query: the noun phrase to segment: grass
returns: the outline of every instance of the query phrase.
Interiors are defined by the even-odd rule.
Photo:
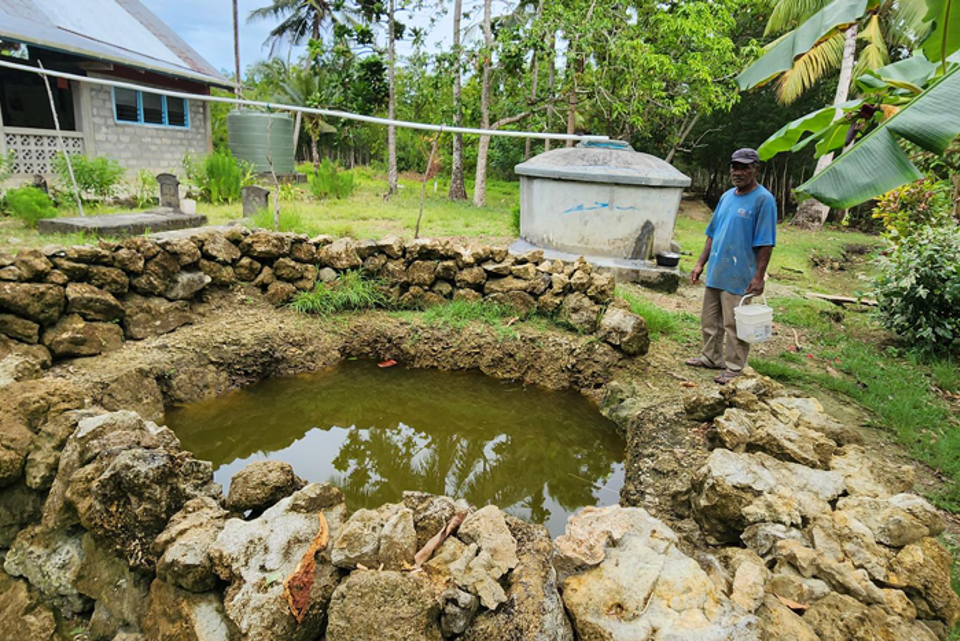
[[[691,331],[696,332],[700,320],[692,314],[685,312],[674,312],[662,309],[652,302],[636,294],[629,292],[622,288],[618,287],[615,294],[626,301],[632,312],[644,318],[648,331],[652,337],[667,336],[678,336]]]
[[[472,322],[478,322],[495,327],[501,326],[506,321],[521,315],[509,305],[500,304],[487,301],[473,301],[457,300],[446,303],[429,307],[422,312],[422,318],[429,324],[437,326],[444,326],[456,329],[462,329]]]
[[[290,304],[291,308],[301,313],[312,314],[325,317],[338,312],[371,309],[385,306],[388,300],[382,291],[380,283],[363,277],[360,271],[348,271],[331,283],[318,283],[312,291],[299,293]]]

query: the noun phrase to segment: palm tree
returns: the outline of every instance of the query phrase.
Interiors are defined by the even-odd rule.
[[[839,68],[840,73],[833,105],[839,105],[847,100],[852,80],[866,71],[882,67],[890,61],[889,48],[905,48],[921,39],[930,27],[922,21],[927,9],[925,0],[882,0],[866,12],[860,21],[821,40],[794,61],[793,67],[779,76],[777,88],[778,99],[785,104],[790,104],[827,74]],[[777,44],[798,26],[830,4],[832,0],[779,0],[774,6],[767,24],[765,36],[789,30],[769,45],[768,49]],[[803,203],[793,221],[795,225],[811,229],[820,229],[827,218],[830,209],[812,198]],[[815,174],[821,171],[833,161],[833,153],[819,157]],[[857,40],[865,43],[857,56]]]
[[[306,37],[318,41],[322,31],[336,24],[354,24],[357,12],[356,8],[344,3],[321,0],[272,0],[270,5],[251,11],[247,21],[262,20],[280,21],[270,32],[265,44],[269,43],[271,57],[275,53],[277,45],[285,41],[291,45],[301,45]]]
[[[285,71],[284,76],[280,83],[277,99],[295,105],[316,108],[320,106],[322,95],[322,83],[319,74],[311,67],[288,67],[284,64]],[[319,116],[315,114],[304,114],[303,119],[304,127],[311,141],[311,153],[314,169],[318,168],[320,162],[318,146],[318,139],[321,134],[336,131]]]

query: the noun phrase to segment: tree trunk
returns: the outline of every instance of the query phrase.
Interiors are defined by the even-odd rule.
[[[577,54],[575,66],[575,71],[573,79],[572,87],[569,99],[569,107],[567,123],[567,129],[566,133],[571,135],[575,133],[575,123],[578,100],[577,89],[579,75],[584,71],[584,59],[582,54]],[[566,147],[574,147],[574,141],[572,140],[566,140]]]
[[[234,37],[234,44],[236,83],[235,94],[238,99],[242,98],[241,81],[241,67],[240,56],[239,33],[238,4],[238,0],[233,0],[232,4]],[[239,104],[235,107],[239,111],[241,108]]]
[[[455,0],[453,20],[453,49],[455,56],[455,70],[453,91],[454,113],[454,126],[462,126],[461,79],[461,65],[460,34],[462,15],[462,0]],[[448,197],[453,200],[467,200],[465,185],[463,159],[463,135],[458,133],[453,135],[453,149],[451,173],[451,180]]]
[[[533,104],[536,100],[538,80],[538,60],[537,51],[535,47],[532,51],[531,68],[531,84],[530,103]],[[524,159],[528,160],[531,156],[532,138],[526,138],[525,142]],[[535,24],[539,24],[539,20],[542,14],[543,4],[543,0],[539,0],[536,13]]]
[[[835,106],[847,101],[855,59],[858,25],[852,25],[845,33],[845,42],[841,67],[834,103]],[[829,214],[829,207],[812,198],[802,202],[792,222],[795,226],[813,231],[821,229]],[[834,155],[830,153],[820,157],[817,163],[814,175],[818,174],[832,162]]]
[[[700,115],[695,113],[694,116],[689,122],[685,119],[681,127],[680,136],[671,149],[665,158],[665,162],[671,163],[677,151],[698,122]]]
[[[488,129],[490,125],[490,94],[492,55],[493,41],[491,25],[492,0],[484,0],[484,16],[483,20],[484,40],[481,104],[481,129]],[[481,207],[485,206],[487,170],[487,160],[491,136],[485,135],[480,137],[478,148],[474,198],[474,206]]]
[[[552,101],[554,96],[555,80],[556,54],[556,36],[555,32],[551,34],[550,45],[550,59],[548,73],[548,98],[551,102],[547,108],[546,120],[547,124],[546,128],[548,133],[552,127],[552,123],[554,112]],[[551,147],[551,139],[545,139],[544,144],[544,151],[550,151]]]
[[[395,92],[395,25],[394,20],[395,0],[389,0],[388,11],[388,82],[389,86],[388,109],[388,116],[391,121],[395,118],[396,97]],[[398,190],[398,179],[396,137],[396,127],[391,124],[388,128],[388,195],[394,195]]]
[[[318,148],[318,139],[316,135],[311,134],[310,138],[311,140],[311,149],[312,161],[314,166],[315,172],[318,168],[320,163],[320,158]]]

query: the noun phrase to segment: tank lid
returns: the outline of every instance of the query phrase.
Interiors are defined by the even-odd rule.
[[[522,176],[563,180],[682,188],[691,185],[691,179],[668,163],[654,156],[634,151],[628,143],[621,141],[582,141],[577,147],[556,149],[538,155],[515,167],[516,173]]]

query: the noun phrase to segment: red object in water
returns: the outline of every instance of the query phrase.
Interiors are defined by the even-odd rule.
[[[390,359],[385,361],[378,363],[378,367],[383,368],[391,367],[397,365],[397,361]]]

